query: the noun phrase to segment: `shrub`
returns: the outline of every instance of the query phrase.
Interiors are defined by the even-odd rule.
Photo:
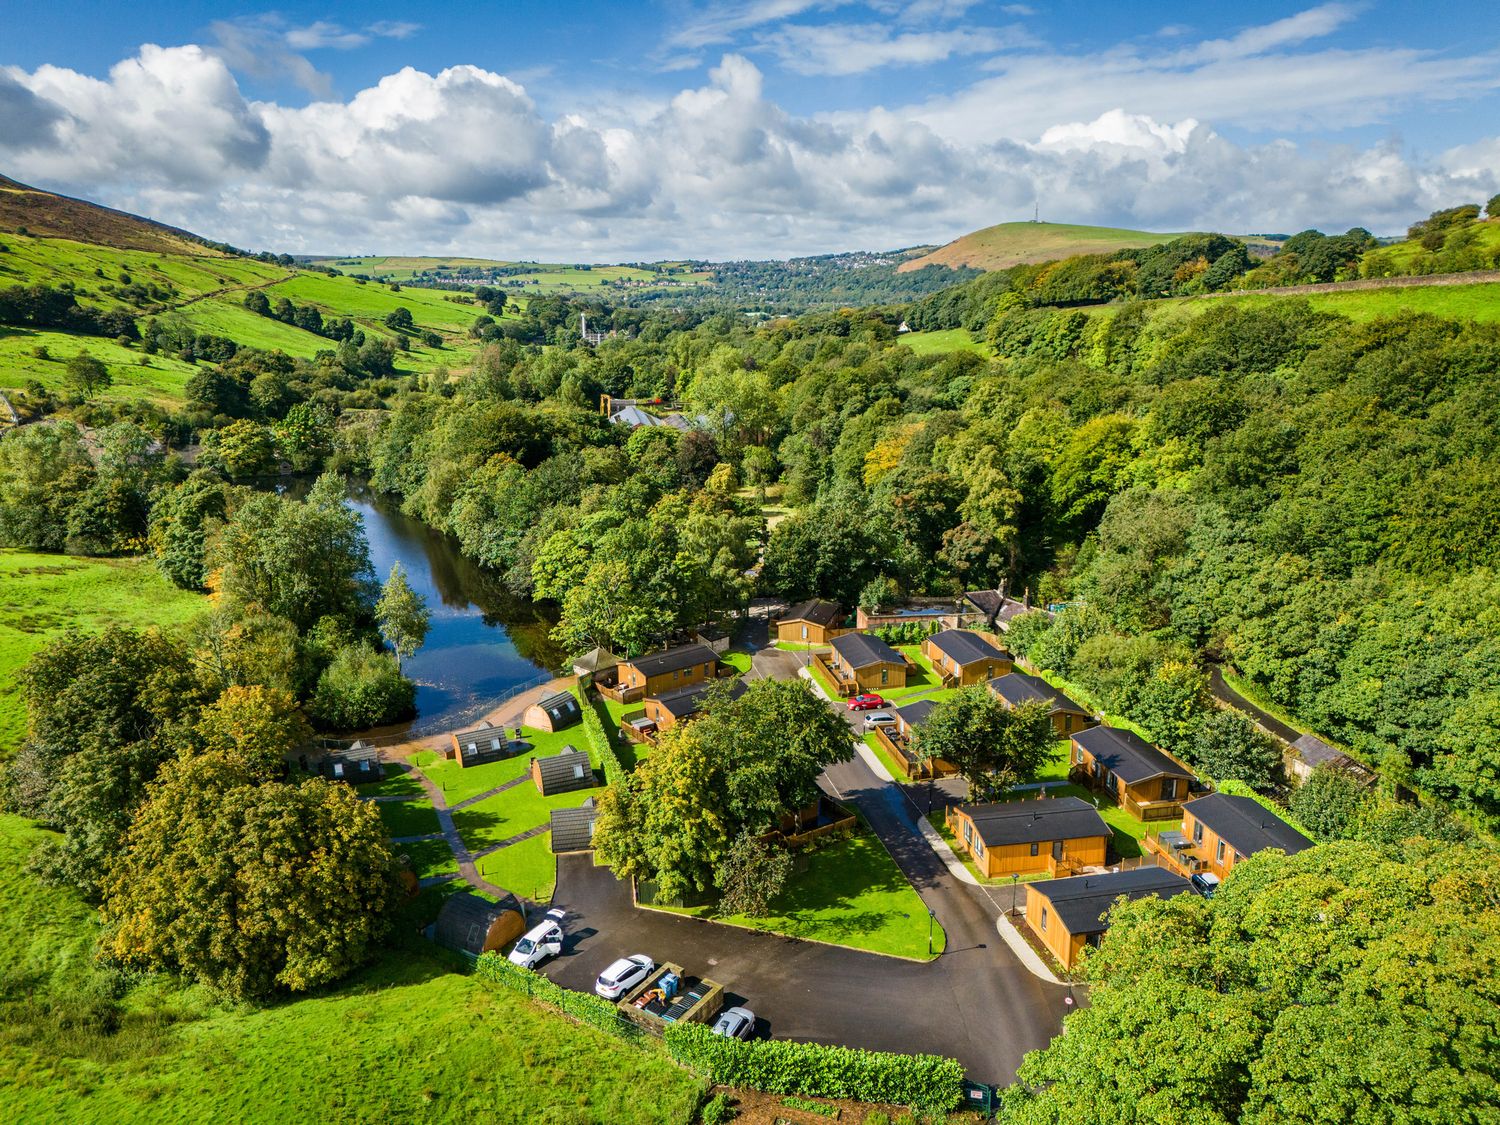
[[[615,751],[613,741],[594,707],[586,697],[583,689],[575,687],[574,692],[580,704],[583,726],[599,757],[607,785],[614,785],[624,778],[626,772]]]
[[[963,1070],[957,1061],[932,1055],[898,1055],[837,1046],[770,1040],[744,1042],[719,1036],[698,1025],[679,1024],[668,1027],[664,1035],[668,1052],[678,1062],[722,1085],[742,1086],[774,1093],[850,1099],[909,1105],[930,1113],[945,1110],[959,1103]]]
[[[392,722],[410,714],[414,705],[416,686],[400,674],[393,656],[360,642],[342,647],[319,679],[309,710],[317,724],[329,729],[356,730]]]
[[[479,958],[476,965],[476,974],[496,984],[558,1009],[568,1016],[597,1029],[624,1039],[640,1039],[646,1032],[622,1016],[613,1003],[594,995],[565,989],[535,972],[512,964],[495,953],[486,953]]]
[[[864,1117],[862,1125],[890,1125],[890,1118],[884,1111],[871,1111]]]
[[[828,1117],[836,1117],[839,1113],[838,1107],[808,1100],[794,1096],[787,1096],[782,1099],[782,1103],[785,1107]]]
[[[703,1107],[700,1117],[702,1125],[723,1125],[732,1120],[735,1114],[728,1096],[722,1092],[713,1096]]]

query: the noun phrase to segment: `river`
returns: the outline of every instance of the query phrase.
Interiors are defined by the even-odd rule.
[[[351,483],[349,505],[362,516],[376,578],[383,583],[395,561],[403,565],[413,589],[425,599],[432,619],[422,648],[403,663],[403,670],[417,685],[415,728],[425,732],[453,727],[470,721],[507,690],[559,669],[565,655],[548,637],[556,621],[543,607],[510,594],[498,578],[461,554],[456,540],[402,514],[394,500],[357,483]]]

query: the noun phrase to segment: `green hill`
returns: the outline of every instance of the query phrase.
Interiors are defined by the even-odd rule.
[[[89,202],[31,187],[0,175],[0,231],[15,233],[23,229],[33,234],[69,238],[130,249],[180,253],[213,253],[198,236],[171,226]]]
[[[955,267],[966,266],[988,271],[1002,269],[1018,264],[1048,261],[1083,254],[1096,254],[1153,246],[1181,236],[1174,233],[1158,233],[1116,228],[1022,221],[999,224],[967,234],[922,256],[906,261],[899,268],[902,273],[933,265]]]

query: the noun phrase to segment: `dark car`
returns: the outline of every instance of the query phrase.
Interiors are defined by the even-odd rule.
[[[1219,877],[1211,873],[1196,873],[1191,876],[1190,881],[1191,889],[1205,898],[1212,898],[1220,883]]]

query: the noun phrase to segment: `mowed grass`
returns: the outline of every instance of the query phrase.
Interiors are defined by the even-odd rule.
[[[104,560],[0,549],[0,700],[0,756],[12,753],[25,733],[24,704],[16,676],[25,663],[50,640],[73,628],[95,631],[112,624],[139,628],[153,625],[170,626],[187,621],[208,608],[208,598],[173,587],[147,559]]]
[[[987,354],[989,350],[966,329],[953,329],[910,333],[899,337],[897,342],[912,349],[917,355],[944,354],[956,351],[970,351],[980,354]]]
[[[207,1121],[240,1121],[268,1125],[302,1125],[307,1122],[371,1123],[584,1122],[602,1125],[689,1125],[700,1095],[698,1080],[669,1062],[655,1042],[629,1046],[455,969],[416,941],[326,992],[265,1007],[221,1003],[201,990],[153,977],[125,992],[121,1028],[113,1034],[77,1019],[106,981],[91,963],[96,922],[90,909],[68,891],[46,887],[25,871],[27,853],[47,836],[15,816],[0,816],[0,863],[9,874],[0,884],[0,1016],[0,1121],[80,1125],[195,1125]]]
[[[424,798],[407,800],[377,802],[376,807],[388,835],[393,838],[409,837],[435,834],[441,830],[436,811],[430,801]]]
[[[543,834],[495,852],[477,861],[476,866],[481,876],[486,880],[533,902],[549,903],[556,888],[556,856],[551,852],[548,834]],[[580,798],[579,803],[586,794],[574,794]]]
[[[771,902],[767,918],[719,914],[713,906],[661,908],[688,915],[809,940],[828,942],[888,955],[928,960],[928,910],[877,838],[863,832],[798,855],[798,867],[783,892]],[[932,924],[933,956],[943,951],[946,941],[940,924]]]

